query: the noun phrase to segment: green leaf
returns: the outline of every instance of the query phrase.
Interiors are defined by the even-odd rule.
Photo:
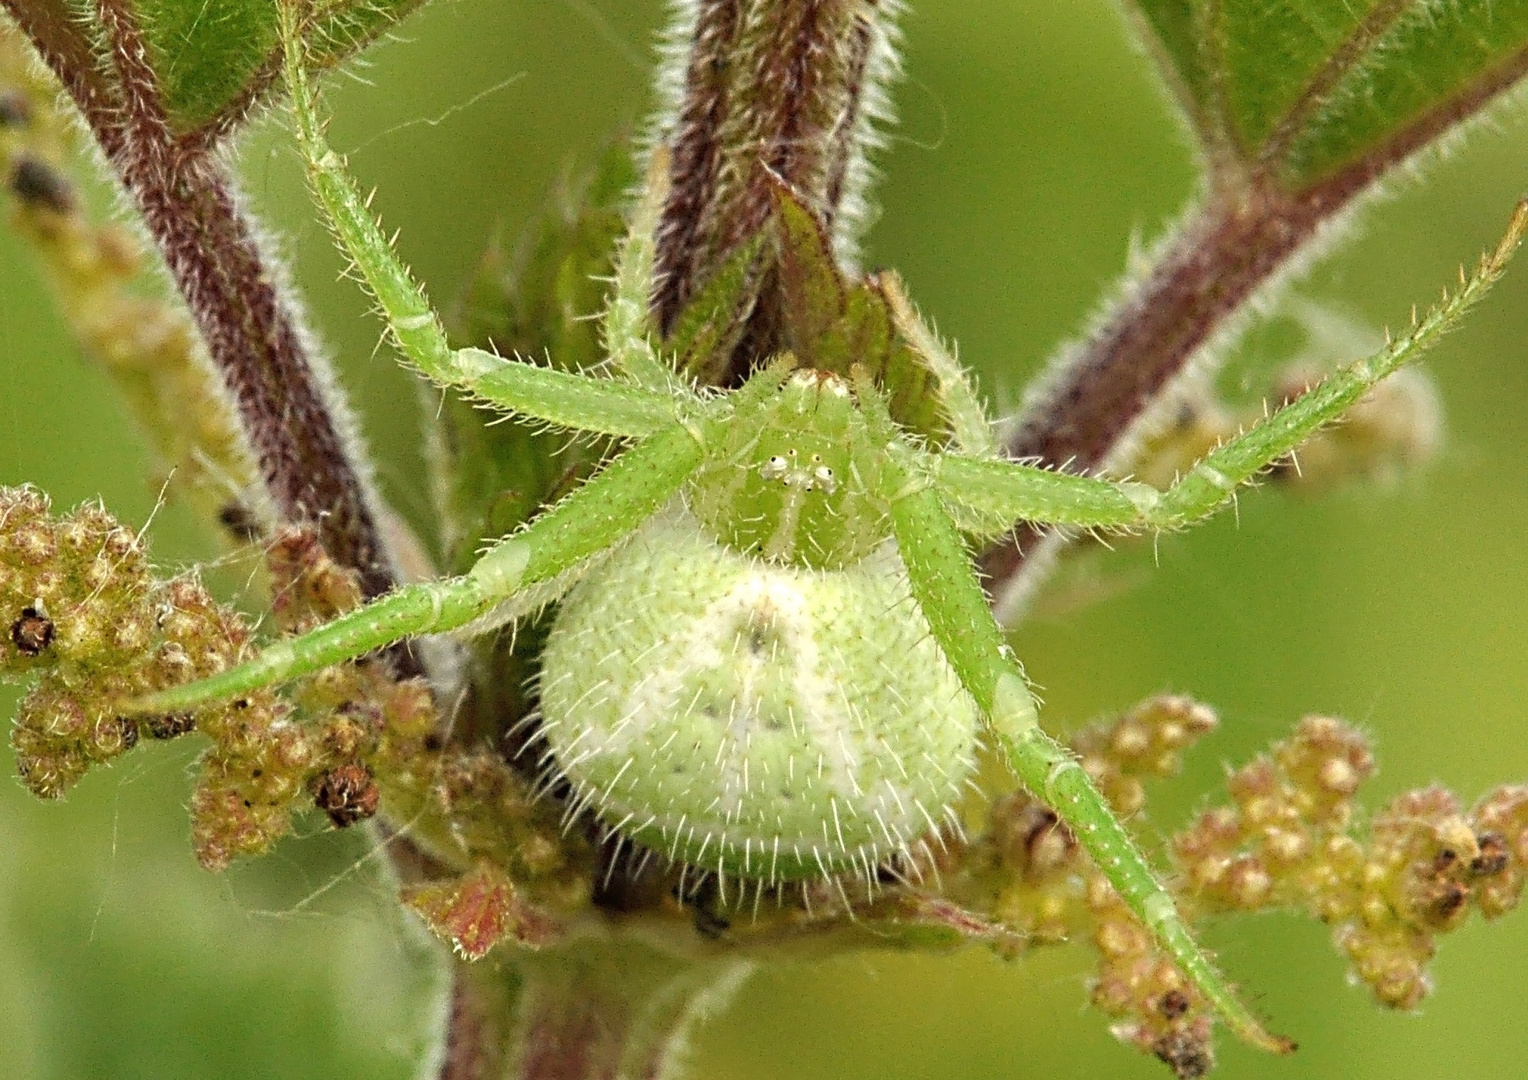
[[[163,103],[177,133],[218,125],[224,116],[243,113],[270,88],[279,70],[278,9],[275,0],[135,0],[135,8],[159,78]],[[312,66],[323,69],[342,61],[421,4],[424,0],[334,0],[315,5],[306,29]]]
[[[1528,3],[1491,0],[1133,0],[1147,41],[1207,150],[1210,163],[1224,175],[1263,175],[1290,191],[1301,191],[1352,168],[1369,175],[1418,150],[1470,115],[1528,70]]]
[[[157,86],[159,102],[174,135],[208,132],[212,140],[231,129],[277,85],[281,68],[278,35],[278,0],[122,0],[131,24],[142,38]],[[86,86],[103,105],[120,96],[110,57],[114,45],[103,30],[96,5],[82,0],[8,0],[5,5],[69,87]],[[326,68],[342,62],[422,4],[425,0],[321,0],[313,5],[305,27],[313,67]]]
[[[787,345],[804,365],[847,374],[847,370],[838,371],[832,359],[819,356],[821,341],[845,315],[847,286],[834,258],[831,240],[823,224],[798,195],[777,179],[771,184],[779,241],[777,269],[783,300],[782,317]]]
[[[760,282],[759,259],[764,240],[763,234],[757,234],[733,252],[681,311],[663,344],[664,350],[674,356],[677,369],[692,377],[700,377],[725,365],[745,330],[756,300]]]
[[[160,86],[163,103],[177,131],[193,130],[211,122],[256,78],[277,47],[277,8],[267,0],[137,0],[135,6]]]
[[[809,207],[784,184],[774,185],[775,216],[779,240],[777,266],[786,346],[803,365],[850,379],[853,366],[863,367],[887,395],[891,415],[911,430],[940,441],[946,436],[930,373],[896,331],[889,302],[874,280],[849,281],[838,267],[827,230]]]

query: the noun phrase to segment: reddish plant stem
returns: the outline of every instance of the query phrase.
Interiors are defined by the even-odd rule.
[[[562,943],[542,952],[523,952],[494,961],[456,962],[449,1038],[437,1080],[659,1080],[675,1076],[691,1031],[713,1011],[727,1004],[752,967],[748,964],[683,959],[658,953],[638,941],[614,937]]]
[[[679,114],[677,131],[671,141],[670,189],[657,230],[655,268],[658,285],[652,303],[660,328],[667,332],[696,288],[697,266],[701,253],[697,238],[715,194],[722,157],[721,126],[727,114],[731,95],[728,73],[741,17],[741,0],[700,0],[686,74],[685,97]]]
[[[501,1022],[501,1013],[485,987],[458,963],[453,973],[445,1045],[437,1080],[496,1080],[503,1075],[503,1054],[507,1037]]]
[[[879,0],[703,0],[698,6],[687,52],[683,97],[670,135],[670,186],[656,235],[656,289],[652,303],[659,328],[669,331],[686,305],[731,254],[767,226],[774,207],[774,186],[782,181],[831,227],[843,207],[865,106],[866,82],[878,31],[875,22],[884,17]],[[760,276],[753,313],[730,359],[704,375],[720,385],[737,385],[746,378],[756,360],[777,350],[783,297],[768,272]]]
[[[607,1002],[588,996],[571,996],[568,1000],[534,1003],[531,1015],[526,1018],[520,1066],[515,1075],[517,1080],[615,1080],[626,1033],[626,1017],[617,1015]]]
[[[330,555],[359,572],[367,596],[380,595],[395,583],[363,482],[336,421],[340,408],[309,362],[299,329],[216,162],[206,150],[178,146],[166,115],[146,46],[129,7],[120,0],[99,0],[97,13],[107,37],[115,84],[108,97],[98,68],[81,53],[78,42],[52,24],[26,20],[30,9],[14,0],[5,0],[39,47],[75,100],[139,209],[189,307],[236,408],[275,507],[286,521],[315,523]]]
[[[1375,188],[1377,182],[1449,130],[1474,115],[1528,74],[1527,48],[1396,133],[1372,152],[1299,192],[1286,192],[1268,172],[1240,184],[1221,183],[1180,231],[1145,279],[1127,292],[1085,341],[1073,350],[1029,406],[1004,448],[1009,457],[1038,461],[1075,471],[1091,471],[1112,463],[1181,376],[1205,353],[1207,346],[1233,331],[1254,298],[1267,290],[1319,242],[1325,226]],[[1030,554],[1045,547],[1046,531],[1021,523],[1011,537],[990,547],[979,560],[990,592],[1005,609],[1004,597],[1026,592],[1031,584],[1025,572]]]
[[[612,970],[586,971],[578,959],[569,958],[565,966],[554,963],[555,974],[538,973],[540,959],[501,960],[502,966],[454,961],[447,1036],[437,1080],[615,1080],[633,1025],[636,992],[632,988],[609,982]],[[643,990],[655,989],[639,979]]]

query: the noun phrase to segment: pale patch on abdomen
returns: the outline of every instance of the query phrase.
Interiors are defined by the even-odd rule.
[[[762,563],[726,550],[704,536],[685,512],[672,510],[649,524],[568,597],[544,656],[543,705],[545,730],[563,772],[604,820],[676,859],[747,877],[792,878],[870,868],[939,824],[971,773],[976,714],[911,600],[901,562],[890,548],[845,571],[811,571]],[[623,597],[622,610],[609,610],[613,597]]]

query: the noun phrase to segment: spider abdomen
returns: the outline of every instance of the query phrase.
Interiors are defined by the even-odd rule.
[[[732,876],[776,881],[871,869],[940,825],[947,825],[971,775],[979,715],[933,638],[911,594],[901,561],[891,543],[847,570],[820,571],[766,563],[714,542],[685,510],[671,510],[656,517],[579,584],[565,601],[543,655],[542,706],[544,728],[559,769],[604,823],[666,856]]]

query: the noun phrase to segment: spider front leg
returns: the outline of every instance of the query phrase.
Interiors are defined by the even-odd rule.
[[[138,713],[185,713],[217,701],[315,672],[408,637],[447,632],[493,615],[494,610],[535,585],[547,582],[622,539],[670,499],[701,462],[704,448],[691,428],[674,425],[626,452],[523,530],[494,544],[466,574],[456,578],[405,586],[312,631],[269,647],[253,660],[209,678],[126,702],[124,710]]]
[[[1461,319],[1501,276],[1528,229],[1528,201],[1519,202],[1502,239],[1458,289],[1416,322],[1408,334],[1388,343],[1379,353],[1341,368],[1316,386],[1205,456],[1165,492],[1137,483],[1123,483],[1061,473],[1020,463],[951,454],[942,455],[934,466],[944,505],[966,532],[994,536],[1020,521],[1087,528],[1143,528],[1166,530],[1181,528],[1210,515],[1263,470],[1296,451],[1300,444],[1322,427],[1337,420],[1382,380],[1418,358]]]
[[[1501,274],[1528,228],[1528,200],[1518,205],[1504,237],[1460,289],[1375,356],[1350,365],[1207,456],[1164,493],[1143,485],[1067,475],[1027,465],[957,454],[929,455],[891,443],[898,467],[890,470],[886,493],[896,538],[909,574],[912,590],[941,648],[987,720],[996,739],[1023,784],[1057,811],[1125,902],[1192,983],[1240,1036],[1272,1050],[1288,1050],[1288,1043],[1269,1034],[1237,998],[1191,936],[1175,905],[1077,760],[1039,727],[1034,699],[973,574],[960,532],[997,532],[1018,520],[1092,528],[1178,528],[1204,517],[1229,500],[1237,488],[1292,451],[1321,426],[1337,419],[1374,385],[1416,357],[1459,320]]]
[[[377,300],[397,348],[408,361],[432,381],[466,391],[494,405],[562,427],[628,437],[648,436],[673,420],[675,401],[695,402],[695,396],[667,377],[646,338],[645,302],[652,265],[650,242],[642,239],[640,229],[650,229],[657,212],[650,197],[639,209],[633,239],[626,244],[606,325],[607,345],[614,364],[628,380],[598,380],[510,361],[476,348],[452,350],[438,315],[381,230],[339,155],[328,146],[319,117],[318,98],[305,70],[299,0],[281,0],[285,76],[291,94],[299,145],[306,163],[312,188],[339,242]]]
[[[296,3],[283,3],[281,10],[287,76],[314,188],[337,234],[380,303],[399,348],[428,378],[467,390],[491,402],[557,426],[643,440],[526,529],[497,543],[462,577],[404,587],[316,630],[270,647],[256,659],[213,677],[126,703],[135,712],[183,712],[260,687],[308,674],[411,636],[450,631],[488,617],[533,586],[546,583],[622,538],[670,498],[701,461],[709,427],[717,421],[720,407],[709,407],[689,392],[657,393],[626,382],[594,379],[505,360],[477,349],[451,350],[437,316],[405,267],[398,261],[337,156],[326,146],[317,117],[316,101],[303,68]]]
[[[1289,1052],[1293,1044],[1268,1032],[1239,999],[1191,935],[1174,902],[1074,755],[1039,727],[1036,705],[1023,673],[1003,637],[974,574],[961,536],[932,484],[922,482],[910,453],[888,499],[896,540],[909,575],[913,593],[947,659],[985,717],[1008,762],[1024,785],[1058,814],[1128,906],[1189,981],[1240,1037],[1274,1052]]]

